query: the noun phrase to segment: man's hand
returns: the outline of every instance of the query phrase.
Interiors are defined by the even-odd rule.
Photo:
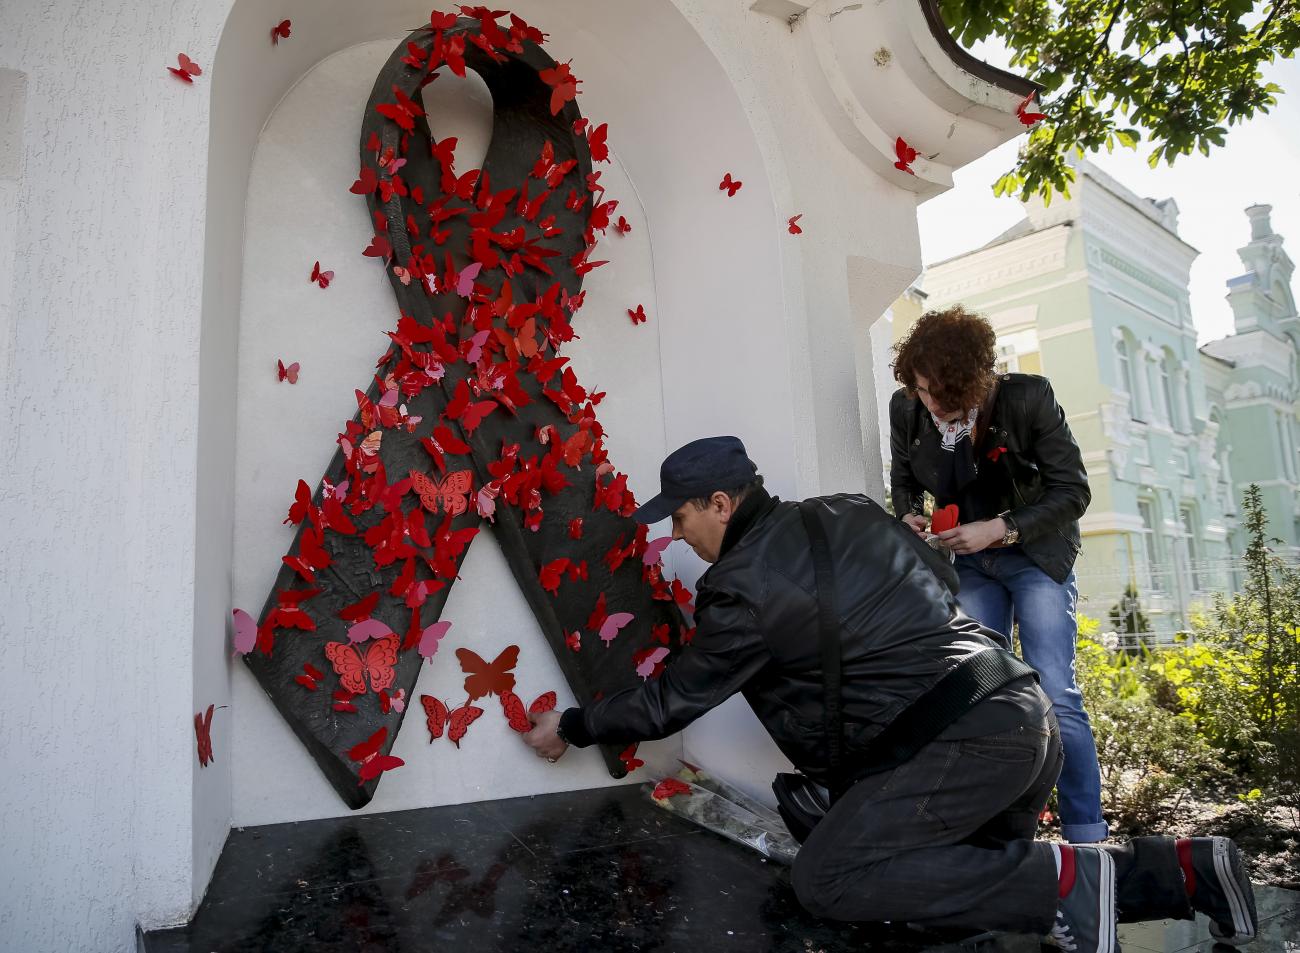
[[[1005,522],[1000,516],[993,519],[962,525],[938,534],[938,538],[955,553],[961,555],[978,553],[1002,540],[1008,531]]]
[[[915,514],[907,514],[901,520],[914,531],[919,536],[924,537],[926,530],[927,521],[923,515]]]
[[[553,710],[536,714],[528,715],[534,728],[523,736],[524,742],[533,749],[538,756],[553,762],[563,755],[568,746],[556,733],[561,716],[560,712]]]

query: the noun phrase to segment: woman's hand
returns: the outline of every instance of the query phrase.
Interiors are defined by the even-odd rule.
[[[907,514],[901,520],[914,531],[919,536],[925,536],[927,522],[924,516],[917,514]]]
[[[1007,530],[1005,522],[1000,516],[993,519],[962,525],[937,535],[939,539],[956,554],[963,555],[978,553],[1001,541],[1005,537]]]

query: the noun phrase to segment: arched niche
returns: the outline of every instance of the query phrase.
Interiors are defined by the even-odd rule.
[[[380,269],[359,254],[370,234],[364,204],[346,192],[355,174],[360,113],[380,62],[407,31],[427,19],[427,8],[393,2],[358,11],[338,4],[304,13],[266,67],[264,10],[241,2],[233,8],[214,65],[200,403],[200,465],[195,667],[196,696],[233,699],[233,718],[216,722],[215,744],[230,757],[195,790],[195,870],[218,849],[227,825],[294,820],[346,811],[247,674],[239,669],[231,693],[224,625],[230,605],[255,606],[264,595],[289,536],[279,524],[297,478],[317,480],[340,426],[354,412],[353,389],[364,386],[397,312]],[[513,8],[551,34],[547,49],[584,79],[579,105],[594,121],[609,121],[616,161],[603,175],[634,227],[631,236],[607,235],[597,250],[612,263],[588,276],[589,300],[575,324],[583,339],[571,351],[583,379],[610,392],[601,412],[614,456],[641,498],[652,494],[662,452],[706,432],[740,433],[776,490],[792,487],[794,428],[782,306],[779,226],[761,155],[737,95],[719,64],[671,2],[634,4],[520,3]],[[610,783],[596,761],[559,770],[530,762],[491,711],[472,729],[462,751],[429,749],[421,718],[411,715],[395,749],[409,764],[385,780],[368,810],[392,809]],[[524,695],[563,686],[491,538],[478,539],[444,616],[455,622],[449,646],[466,644],[488,653],[515,642],[524,650],[519,679]],[[736,757],[765,774],[772,750],[734,708],[717,716]],[[418,688],[447,696],[462,675],[449,653],[436,659]],[[298,386],[275,381],[275,360],[303,363]],[[326,292],[306,280],[314,259],[338,273]],[[716,187],[724,170],[745,181],[744,193],[730,201]],[[669,565],[689,583],[703,566],[676,556]],[[645,304],[650,323],[633,329],[625,313]],[[258,70],[240,66],[257,56]]]

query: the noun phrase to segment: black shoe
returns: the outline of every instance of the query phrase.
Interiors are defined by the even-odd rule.
[[[1179,840],[1177,844],[1192,907],[1210,918],[1210,933],[1221,942],[1236,945],[1247,943],[1256,937],[1258,920],[1252,888],[1243,866],[1236,843],[1227,837],[1199,837]],[[1192,872],[1190,878],[1186,872],[1189,865]]]
[[[1061,845],[1061,880],[1068,892],[1060,900],[1050,940],[1065,953],[1118,953],[1116,926],[1115,864],[1111,856],[1102,849]]]

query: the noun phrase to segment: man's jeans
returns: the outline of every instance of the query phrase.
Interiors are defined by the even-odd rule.
[[[793,864],[792,883],[801,904],[816,916],[843,921],[888,921],[1045,935],[1052,927],[1058,902],[1058,878],[1051,844],[1033,841],[1039,817],[1061,769],[1062,751],[1059,728],[1044,695],[1040,713],[1027,713],[1022,726],[990,736],[930,743],[897,769],[865,778],[843,794],[801,847]],[[1192,916],[1172,837],[1144,837],[1107,849],[1116,861],[1118,914],[1121,922]]]
[[[983,625],[1007,637],[1009,644],[1013,621],[1018,624],[1023,659],[1040,673],[1041,687],[1052,702],[1059,723],[1065,762],[1057,788],[1063,838],[1074,843],[1102,841],[1109,835],[1101,810],[1100,772],[1091,726],[1075,679],[1076,607],[1077,593],[1073,572],[1062,585],[1055,582],[1025,555],[1019,545],[956,557],[955,564],[962,585],[957,598],[963,610]]]
[[[1062,758],[1058,728],[1044,697],[1042,715],[1026,717],[1024,725],[1002,733],[969,739],[931,742],[903,766],[859,781],[837,801],[799,850],[793,868],[793,886],[802,905],[817,916],[846,921],[889,921],[1043,934],[1051,930],[1057,903],[1057,878],[1051,845],[1033,842],[1038,818],[1056,781]]]

